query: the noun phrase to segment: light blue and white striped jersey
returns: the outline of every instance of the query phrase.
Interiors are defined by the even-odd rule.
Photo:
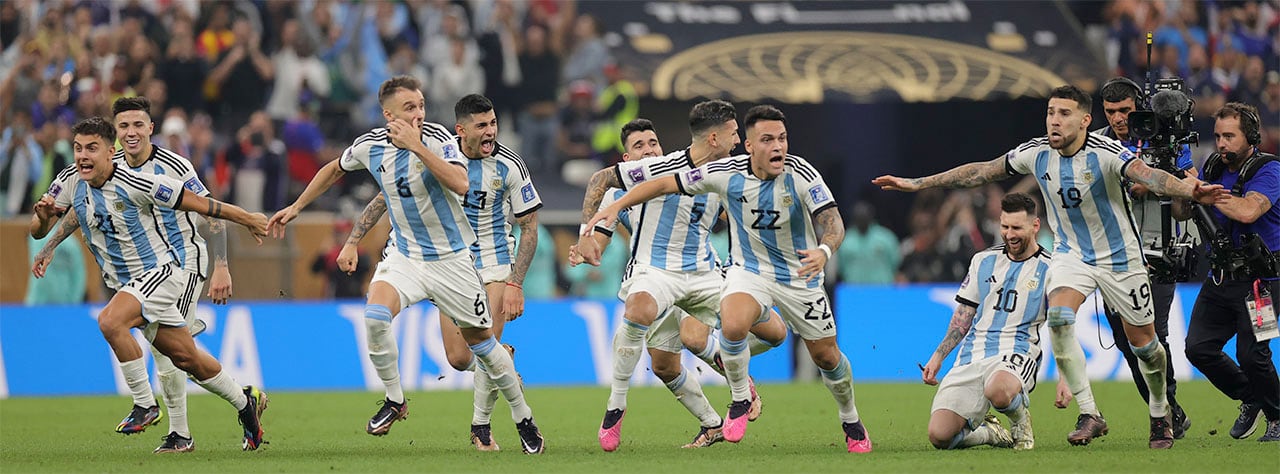
[[[390,142],[386,128],[377,128],[363,135],[345,150],[339,162],[340,169],[347,172],[363,169],[368,169],[378,184],[386,201],[392,227],[390,241],[398,252],[408,258],[432,261],[448,257],[459,252],[468,252],[477,238],[462,209],[459,196],[438,182],[418,156],[407,150],[396,147]],[[422,140],[431,151],[448,162],[465,168],[467,164],[447,130],[439,124],[424,122],[422,129]]]
[[[984,358],[1013,353],[1020,354],[1034,360],[1040,358],[1039,327],[1046,320],[1049,253],[1042,248],[1023,261],[1010,260],[1003,243],[974,254],[968,272],[956,296],[957,303],[977,308],[971,328],[959,345],[954,365],[959,367]]]
[[[1120,272],[1137,271],[1145,269],[1138,233],[1122,183],[1125,168],[1135,162],[1134,155],[1117,140],[1087,133],[1085,145],[1074,156],[1064,157],[1050,147],[1047,137],[1035,138],[1006,153],[1006,169],[1009,174],[1033,175],[1038,182],[1049,214],[1050,225],[1055,234],[1055,253],[1070,253],[1086,264],[1105,270]]]
[[[101,188],[94,188],[74,173],[61,183],[52,185],[48,194],[55,199],[55,206],[74,208],[82,231],[109,287],[117,290],[142,273],[177,260],[167,248],[166,236],[159,221],[153,217],[155,207],[176,208],[181,201],[184,183],[170,177],[134,172],[125,166],[113,164],[113,171]]]
[[[516,252],[515,240],[512,234],[510,220],[524,216],[542,207],[541,199],[534,186],[527,168],[517,153],[497,142],[493,156],[478,158],[465,156],[470,189],[461,202],[469,222],[476,234],[477,240],[471,248],[477,269],[513,263]],[[458,150],[463,150],[459,137],[454,143]]]
[[[184,269],[207,279],[210,259],[205,239],[196,229],[205,218],[198,213],[187,211],[178,211],[157,205],[152,216],[158,223],[176,261],[182,262]],[[167,176],[183,182],[185,188],[199,196],[206,197],[211,195],[198,176],[189,160],[176,153],[153,144],[150,156],[142,165],[136,168],[129,166],[122,149],[113,156],[113,161],[134,171],[141,173]]]
[[[690,195],[714,193],[719,195],[726,208],[730,223],[730,263],[782,284],[803,288],[821,288],[822,276],[807,282],[798,275],[802,266],[799,251],[818,247],[811,216],[836,205],[831,193],[818,173],[808,162],[798,156],[788,155],[784,158],[784,172],[774,179],[762,180],[750,173],[749,155],[740,155],[715,161],[677,175],[677,183],[683,193]]]
[[[711,194],[692,196],[672,194],[653,199],[632,208],[625,220],[620,217],[619,221],[629,221],[631,262],[675,272],[697,272],[708,271],[719,267],[718,258],[708,239],[722,209],[719,197]],[[660,156],[619,163],[615,169],[624,187],[629,189],[643,181],[694,169],[689,149]],[[607,192],[601,208],[611,205],[617,198],[616,192]],[[610,236],[615,228],[596,227]]]

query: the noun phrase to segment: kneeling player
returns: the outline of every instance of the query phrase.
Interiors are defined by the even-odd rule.
[[[1050,257],[1034,240],[1039,228],[1035,202],[1025,194],[1013,193],[1004,197],[1000,219],[1002,244],[977,253],[971,261],[969,272],[956,297],[958,304],[945,337],[923,370],[922,379],[928,385],[938,385],[937,375],[943,361],[958,344],[960,348],[953,368],[943,380],[934,399],[928,431],[930,441],[937,449],[961,449],[980,445],[1027,450],[1034,446],[1027,394],[1034,388],[1041,352],[1038,346],[1038,329],[1045,320],[1045,289]],[[1009,417],[1012,434],[1003,428],[996,417],[986,415],[992,407]]]

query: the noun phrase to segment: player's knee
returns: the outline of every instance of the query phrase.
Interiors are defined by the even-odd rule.
[[[675,361],[671,361],[655,359],[652,360],[652,369],[655,375],[665,383],[673,380],[679,376],[681,371],[680,361],[677,357]]]
[[[682,332],[680,336],[682,345],[688,350],[694,354],[698,354],[706,350],[707,340],[705,336],[700,337]]]
[[[458,371],[465,371],[471,368],[474,355],[469,351],[459,351],[461,354],[453,353],[446,353],[446,357],[449,364],[452,368]]]
[[[625,303],[624,317],[628,320],[637,323],[645,325],[651,325],[657,318],[658,306],[656,300],[651,296],[646,293],[637,293],[628,297]]]
[[[1055,306],[1049,308],[1046,313],[1048,326],[1055,331],[1059,328],[1072,326],[1075,322],[1075,311],[1068,307],[1062,306]]]
[[[928,430],[928,434],[930,442],[936,449],[949,449],[952,443],[952,439],[955,437],[956,433],[950,430],[935,424],[931,423]]]
[[[841,353],[834,344],[829,347],[825,346],[819,347],[812,346],[809,348],[813,362],[820,368],[824,370],[830,370],[835,369],[840,362],[841,358]]]
[[[1140,359],[1145,361],[1150,360],[1158,355],[1159,351],[1162,347],[1158,342],[1153,339],[1146,344],[1141,346],[1131,345],[1129,346],[1134,355]]]
[[[997,386],[994,384],[989,384],[984,391],[984,397],[990,402],[992,406],[1002,409],[1010,406],[1016,396],[1017,392],[1006,388]]]

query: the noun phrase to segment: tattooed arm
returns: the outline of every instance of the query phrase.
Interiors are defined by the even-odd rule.
[[[353,274],[357,270],[358,258],[358,245],[369,230],[373,228],[386,212],[387,208],[384,196],[379,192],[367,205],[360,217],[359,221],[354,226],[337,258],[337,262],[339,269],[349,274]]]
[[[971,188],[995,181],[1006,179],[1010,176],[1006,171],[1006,158],[1002,156],[989,161],[968,163],[941,173],[921,178],[903,178],[886,175],[874,179],[873,184],[879,185],[882,189],[912,192],[934,187],[959,188]]]
[[[922,367],[922,380],[927,384],[935,386],[938,382],[936,378],[943,361],[968,333],[972,326],[973,320],[976,315],[976,308],[960,302],[955,309],[946,334],[927,364]]]
[[[838,248],[844,239],[845,227],[837,206],[831,205],[813,215],[813,223],[818,240],[819,246],[825,245],[829,250],[825,251],[820,248],[797,250],[802,257],[801,261],[802,265],[798,274],[807,281],[821,275],[829,259],[827,251],[834,253]]]
[[[535,254],[538,244],[538,228],[537,211],[515,218],[521,230],[520,241],[518,245],[516,259],[512,273],[507,281],[507,287],[503,297],[504,313],[511,319],[515,319],[523,313],[524,307],[524,301],[522,285]]]
[[[1181,180],[1162,170],[1156,169],[1151,167],[1141,160],[1134,160],[1129,162],[1123,171],[1125,177],[1159,195],[1176,198],[1189,199],[1208,205],[1212,205],[1222,200],[1229,198],[1229,193],[1219,185],[1207,185],[1192,176]]]
[[[261,238],[267,235],[267,217],[260,213],[251,213],[235,205],[221,202],[215,199],[200,196],[184,188],[180,197],[172,208],[179,210],[196,212],[211,218],[224,218],[237,223],[247,228],[259,244],[261,244]]]
[[[56,247],[64,240],[75,233],[79,228],[78,220],[75,215],[75,210],[68,208],[66,216],[62,219],[62,223],[52,235],[46,240],[44,245],[34,259],[32,270],[33,275],[38,278],[42,278],[52,260]]]
[[[223,219],[209,218],[206,221],[206,231],[209,251],[214,263],[214,267],[210,279],[209,289],[207,294],[215,304],[225,304],[232,294],[232,282],[229,270],[229,264],[227,240],[226,223]]]
[[[587,225],[599,210],[605,194],[609,188],[623,188],[616,166],[611,166],[598,171],[591,176],[583,202],[582,223]],[[593,265],[599,265],[603,247],[597,240],[587,236],[582,236],[580,231],[578,242],[574,247],[579,257],[584,261]]]

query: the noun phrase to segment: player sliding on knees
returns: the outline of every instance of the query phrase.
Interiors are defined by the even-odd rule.
[[[618,449],[630,382],[644,344],[648,346],[654,373],[701,424],[692,441],[684,446],[689,448],[709,446],[723,439],[723,420],[709,404],[697,379],[681,367],[680,356],[682,344],[723,374],[717,339],[710,338],[711,328],[719,325],[719,298],[724,279],[717,256],[709,241],[711,230],[723,207],[717,195],[686,196],[666,195],[621,212],[619,218],[631,235],[632,258],[619,294],[625,305],[624,321],[615,332],[612,390],[597,437],[603,450],[612,451]],[[699,103],[690,111],[690,127],[694,142],[689,148],[664,156],[652,123],[640,118],[623,126],[624,162],[595,174],[584,199],[584,221],[625,193],[617,187],[631,187],[643,181],[692,169],[712,160],[726,157],[738,143],[736,112],[731,104],[718,100]],[[771,311],[752,327],[751,352],[759,353],[781,344],[787,338],[786,326]],[[599,226],[591,236],[580,236],[580,244],[571,248],[570,264],[576,265],[586,261],[578,252],[582,247],[598,265],[598,255],[609,242],[615,226]],[[752,421],[759,416],[762,404],[753,384],[749,383],[752,404],[747,417]]]
[[[477,244],[471,247],[475,268],[480,273],[494,317],[492,329],[496,338],[501,340],[506,321],[517,319],[523,312],[524,302],[522,284],[537,247],[537,212],[542,203],[520,156],[497,141],[498,121],[491,101],[478,93],[464,97],[455,104],[457,138],[454,144],[466,159],[469,188],[462,204],[469,222],[477,234]],[[440,325],[446,356],[453,368],[460,371],[474,371],[474,404],[470,440],[479,451],[498,451],[499,447],[492,434],[490,417],[500,393],[482,364],[478,364],[450,315],[440,312]],[[358,261],[358,245],[363,236],[381,219],[387,208],[385,199],[380,193],[366,207],[337,258],[339,268],[350,273],[355,271]],[[519,247],[512,251],[515,241],[509,220],[514,220],[522,230]],[[515,349],[504,343],[503,347],[513,354]]]
[[[953,367],[943,380],[935,396],[928,430],[930,442],[938,449],[960,449],[983,445],[1029,451],[1034,445],[1028,395],[1035,387],[1041,353],[1039,346],[1039,327],[1045,321],[1047,273],[1051,256],[1035,240],[1040,227],[1035,202],[1026,194],[1012,193],[1002,198],[1000,220],[1003,243],[975,254],[956,298],[957,304],[946,335],[923,369],[922,380],[928,385],[938,385],[937,378],[943,361],[958,345],[960,349]],[[987,415],[991,407],[1009,417],[1011,429],[1006,431],[995,416]]]
[[[723,435],[728,442],[739,442],[745,434],[751,402],[748,374],[749,356],[747,337],[750,328],[767,315],[767,308],[777,305],[780,314],[803,339],[837,405],[848,452],[869,453],[873,447],[855,406],[850,364],[836,343],[836,326],[823,286],[823,267],[843,239],[844,226],[829,189],[815,169],[802,158],[789,155],[784,114],[769,105],[750,108],[744,120],[747,136],[745,147],[749,155],[726,158],[674,175],[658,178],[638,185],[588,221],[588,232],[599,224],[609,228],[622,210],[667,194],[680,193],[692,196],[714,193],[725,203],[730,222],[732,266],[727,270],[720,303],[722,329],[720,349],[733,399],[726,417]]]
[[[510,353],[502,348],[494,336],[488,298],[469,249],[476,242],[475,231],[467,221],[458,196],[468,193],[467,165],[446,127],[423,121],[425,104],[418,80],[400,75],[381,84],[379,98],[388,127],[376,129],[358,138],[339,158],[323,166],[295,203],[272,216],[269,227],[273,236],[283,237],[285,225],[347,172],[366,168],[379,184],[391,217],[393,243],[370,283],[365,315],[369,357],[386,388],[386,398],[365,429],[370,435],[387,435],[393,423],[407,417],[407,406],[398,371],[398,351],[391,320],[403,308],[428,299],[453,320],[470,349],[508,403],[525,453],[534,454],[543,452],[543,440],[524,397]]]

